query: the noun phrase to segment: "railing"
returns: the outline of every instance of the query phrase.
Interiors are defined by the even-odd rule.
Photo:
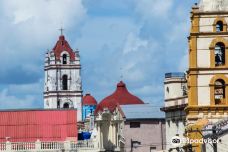
[[[8,152],[21,151],[31,152],[40,151],[38,152],[47,151],[64,151],[70,151],[74,150],[87,149],[91,151],[91,150],[95,148],[94,143],[93,141],[89,140],[79,141],[75,142],[71,141],[55,142],[56,141],[46,142],[42,142],[38,140],[39,141],[33,142],[8,142],[0,143],[0,151]]]
[[[181,72],[173,72],[171,73],[167,73],[165,74],[165,78],[185,78],[185,73]]]
[[[94,142],[90,140],[86,140],[84,141],[78,141],[77,143],[71,142],[71,149],[87,148],[94,148]]]
[[[41,149],[54,149],[52,150],[56,149],[54,150],[63,149],[64,149],[64,143],[62,142],[41,142]]]
[[[30,150],[35,149],[36,145],[35,146],[35,142],[12,142],[11,144],[11,148],[9,148],[13,151],[28,150]],[[6,143],[9,144],[11,143]]]
[[[6,150],[6,143],[0,143],[0,151],[2,151]]]

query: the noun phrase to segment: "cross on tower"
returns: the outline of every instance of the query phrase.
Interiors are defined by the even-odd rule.
[[[61,33],[61,35],[63,35],[63,31],[64,29],[62,27],[59,29]]]

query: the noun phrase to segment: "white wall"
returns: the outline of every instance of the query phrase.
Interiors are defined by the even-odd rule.
[[[82,121],[82,104],[81,106],[82,98],[82,90],[81,75],[80,73],[81,67],[78,53],[75,52],[76,59],[74,61],[70,61],[70,57],[68,55],[67,60],[67,64],[63,65],[61,60],[56,60],[54,55],[53,52],[50,52],[46,54],[45,63],[45,67],[44,98],[44,108],[57,108],[57,102],[59,99],[60,103],[60,108],[63,108],[64,103],[69,103],[71,109],[72,108],[76,108],[78,112],[77,113],[77,117],[78,121]],[[63,90],[62,87],[62,76],[67,74],[68,78],[68,86],[67,90]],[[49,60],[50,62],[47,61]]]

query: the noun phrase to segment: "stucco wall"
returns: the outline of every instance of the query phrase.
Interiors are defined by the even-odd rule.
[[[156,150],[162,150],[162,139],[163,141],[163,149],[165,149],[165,144],[166,138],[165,140],[166,135],[165,130],[165,123],[164,119],[163,122],[160,120],[140,120],[142,121],[137,120],[133,120],[131,121],[126,121],[124,127],[124,137],[126,141],[125,147],[125,151],[128,152],[130,152],[131,148],[131,139],[135,141],[137,141],[141,142],[141,146],[138,147],[133,149],[133,152],[150,152],[150,147],[156,147]],[[140,122],[140,128],[130,128],[130,122]]]

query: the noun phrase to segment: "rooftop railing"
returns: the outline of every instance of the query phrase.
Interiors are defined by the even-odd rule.
[[[8,142],[10,141],[0,143],[0,151],[7,152],[17,152],[15,151],[22,152],[38,152],[36,151],[43,152],[47,151],[50,152],[62,151],[64,150],[65,152],[70,151],[76,151],[74,150],[81,151],[79,150],[84,151],[88,150],[90,151],[94,149],[95,149],[95,145],[93,141],[91,140],[86,140],[74,142],[72,141],[61,141],[63,142],[56,141],[46,142],[42,142],[38,140],[39,141],[33,142]]]
[[[185,73],[181,72],[170,72],[172,73],[167,73],[165,74],[165,78],[185,78]]]

